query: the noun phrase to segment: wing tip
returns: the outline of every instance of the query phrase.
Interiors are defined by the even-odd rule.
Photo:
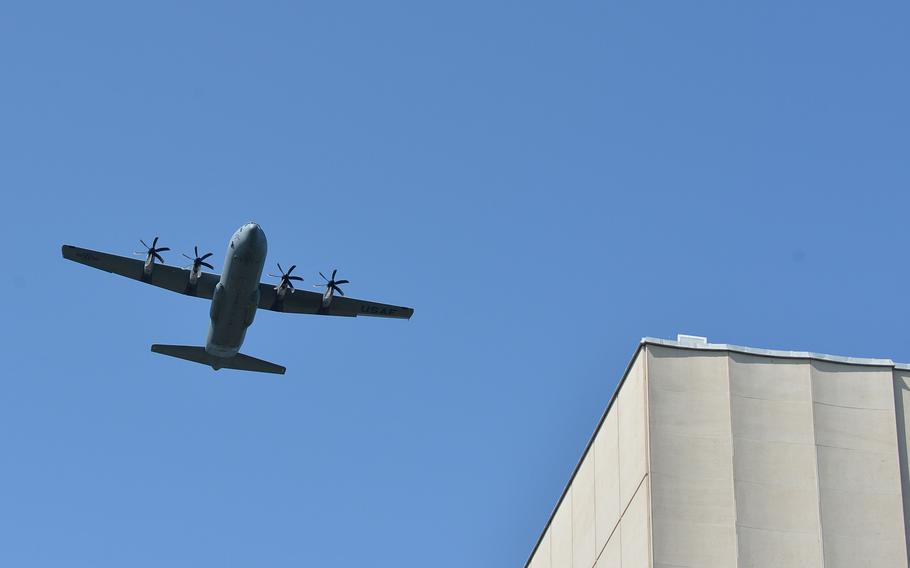
[[[72,245],[66,244],[61,245],[61,253],[63,258],[68,260],[77,261],[77,256],[80,250],[79,247]]]

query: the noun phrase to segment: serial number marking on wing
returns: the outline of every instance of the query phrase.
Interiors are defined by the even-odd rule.
[[[396,308],[381,308],[377,306],[370,306],[362,305],[360,311],[362,313],[366,313],[380,315],[393,315],[400,311]]]
[[[92,261],[99,261],[101,258],[87,251],[80,251],[75,254],[76,257]]]

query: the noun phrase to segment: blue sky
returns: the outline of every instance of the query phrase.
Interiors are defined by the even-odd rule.
[[[6,3],[0,10],[0,178],[5,214],[0,292],[5,300],[0,388],[0,564],[12,566],[518,566],[527,557],[640,337],[689,332],[720,342],[910,361],[907,238],[910,174],[907,2],[345,2],[300,3]],[[416,307],[411,322],[258,314],[242,351],[289,367],[284,378],[212,370],[149,353],[150,343],[204,343],[208,304],[65,262],[59,256],[63,242],[127,255],[158,234],[172,263],[198,243],[220,266],[229,236],[251,218],[269,235],[269,266],[295,264],[311,284],[317,272],[339,267],[351,295]]]

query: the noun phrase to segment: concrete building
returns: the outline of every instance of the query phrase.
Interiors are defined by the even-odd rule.
[[[703,338],[680,336],[677,341],[643,338],[526,564],[531,568],[823,567],[828,568],[907,567],[910,536],[905,520],[910,514],[907,439],[910,425],[904,410],[910,403],[910,365],[898,365],[889,360],[849,358],[801,352],[773,351],[707,343]]]

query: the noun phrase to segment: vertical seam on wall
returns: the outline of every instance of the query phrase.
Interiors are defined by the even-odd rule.
[[[736,494],[735,444],[733,422],[733,405],[732,374],[731,369],[732,353],[727,353],[726,358],[726,366],[728,393],[728,405],[730,429],[731,469],[731,478],[733,505],[733,520],[734,536],[733,545],[737,568],[740,564],[738,541],[739,534],[738,527],[738,510]]]
[[[903,401],[903,377],[899,376],[897,369],[892,368],[891,372],[894,397],[893,401],[895,420],[897,427],[898,471],[902,501],[901,513],[904,530],[905,554],[910,566],[910,534],[907,530],[908,517],[907,513],[910,495],[905,494],[905,483],[908,479],[907,465],[907,435],[905,411]],[[899,403],[901,408],[901,416],[897,412]]]
[[[649,476],[645,475],[639,481],[639,483],[628,505],[622,509],[619,514],[620,519],[622,518],[634,499],[640,491],[642,485]],[[608,543],[614,535],[618,535],[620,548],[620,558],[621,556],[621,527],[618,519],[607,539]],[[599,560],[606,548],[605,546],[604,548],[597,556],[595,563]]]
[[[810,414],[812,422],[814,465],[814,469],[817,500],[817,510],[819,531],[818,533],[821,561],[820,566],[824,568],[825,564],[825,547],[822,516],[822,498],[820,482],[819,468],[817,430],[814,410],[815,400],[814,375],[814,363],[810,360],[806,362],[808,368],[809,378],[809,398]]]
[[[617,486],[619,509],[619,514],[613,533],[620,528],[620,539],[618,543],[620,551],[620,566],[622,562],[622,548],[621,529],[622,521],[626,508],[623,503],[622,484],[622,462],[623,460],[621,448],[622,431],[621,427],[622,421],[622,406],[620,403],[620,393],[616,394],[616,428],[617,482]],[[639,352],[643,354],[647,351],[647,345]],[[630,368],[634,368],[634,360]],[[609,542],[609,536],[606,544]]]
[[[592,513],[593,517],[592,522],[593,529],[594,559],[594,563],[591,568],[596,565],[602,550],[598,550],[597,535],[598,535],[597,526],[597,466],[597,447],[597,442],[600,432],[597,433],[591,443],[590,452],[590,463],[589,467],[591,467],[593,507]]]
[[[652,485],[650,481],[651,465],[650,424],[650,402],[649,391],[650,387],[649,374],[649,349],[647,346],[643,351],[642,374],[644,403],[644,410],[645,446],[646,456],[645,465],[646,469],[644,479],[648,479],[647,490],[648,548],[648,556],[649,566],[654,566],[653,537],[653,514]]]
[[[549,568],[552,568],[553,564],[553,539],[552,522],[551,518],[550,525],[547,529],[548,533],[549,531],[550,544],[548,552],[548,562]],[[530,563],[530,561],[526,564],[525,568],[527,568]],[[555,511],[553,514],[553,518],[555,518]],[[533,561],[533,553],[531,559]]]
[[[569,517],[570,533],[569,552],[570,559],[569,566],[574,568],[575,564],[574,550],[576,541],[575,537],[574,516],[574,507],[575,495],[574,480],[571,489],[571,496],[569,506]]]
[[[616,458],[615,463],[617,502],[620,506],[615,522],[612,524],[610,532],[607,535],[604,545],[600,550],[596,550],[595,559],[595,565],[599,560],[613,536],[619,533],[619,528],[621,519],[625,510],[622,506],[619,483],[620,475],[620,470],[619,461],[620,457],[619,450],[619,437],[618,432],[619,428],[618,403],[615,412],[617,412],[616,419],[616,425],[613,431],[616,438]],[[597,546],[597,532],[596,527],[597,505],[595,497],[595,549]],[[594,473],[595,479],[595,492],[597,483],[596,452],[596,448],[595,451]],[[605,429],[600,432],[610,432]],[[618,542],[617,545],[622,544]]]

